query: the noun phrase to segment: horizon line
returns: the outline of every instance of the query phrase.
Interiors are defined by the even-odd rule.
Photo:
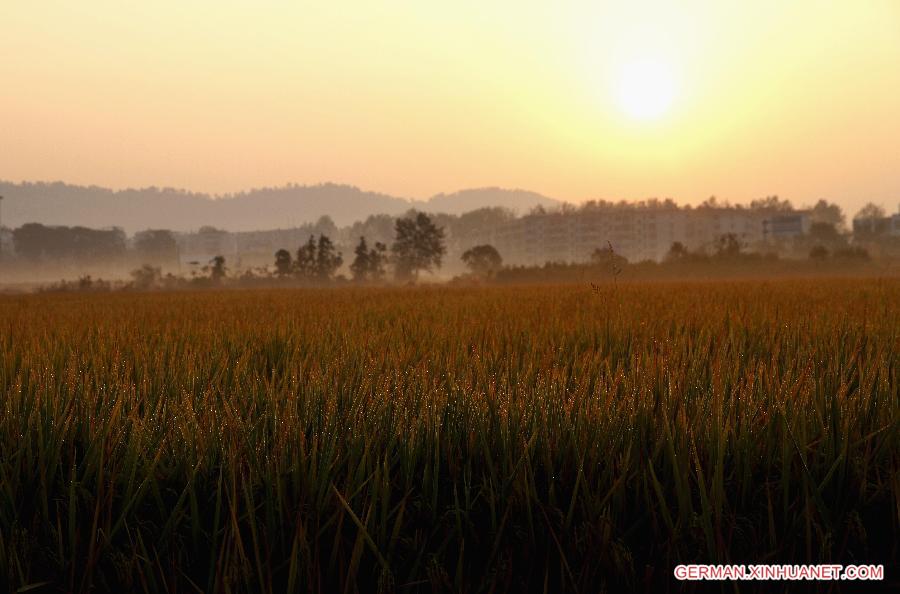
[[[88,189],[99,189],[115,194],[133,191],[155,191],[175,193],[214,201],[232,199],[258,192],[298,188],[303,189],[332,186],[352,189],[365,194],[371,194],[412,203],[427,203],[436,198],[445,197],[472,191],[495,190],[505,192],[520,192],[529,194],[564,205],[581,206],[592,201],[600,202],[636,204],[653,200],[664,201],[671,200],[680,208],[693,205],[692,201],[678,200],[670,196],[663,197],[651,196],[640,198],[585,198],[578,201],[563,200],[540,192],[520,187],[508,187],[497,185],[476,186],[461,188],[451,192],[439,192],[426,198],[413,198],[365,188],[352,183],[329,181],[311,183],[285,182],[279,185],[251,187],[231,192],[219,193],[194,190],[183,187],[160,185],[114,187],[92,183],[75,183],[62,180],[32,180],[22,179],[18,182],[0,177],[0,184],[18,185],[60,185]],[[714,198],[721,201],[721,207],[738,207],[750,204],[753,200],[769,198],[773,196],[794,203],[791,199],[776,192],[745,201],[732,201],[728,198],[720,198],[718,194],[712,192],[708,197],[694,199],[699,203]],[[795,210],[803,210],[814,205],[792,205]],[[821,196],[816,201],[821,200],[842,206],[838,203]]]

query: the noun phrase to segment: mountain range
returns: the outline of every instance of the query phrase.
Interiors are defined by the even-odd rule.
[[[362,190],[353,186],[329,183],[309,186],[294,185],[257,189],[229,195],[211,195],[170,188],[151,188],[116,190],[94,186],[81,186],[62,183],[30,182],[16,183],[0,181],[0,190],[3,226],[14,228],[30,222],[52,225],[83,226],[97,228],[117,226],[130,233],[149,228],[163,228],[179,231],[195,230],[205,225],[232,231],[244,231],[295,227],[328,216],[341,227],[377,214],[400,216],[411,209],[432,213],[458,214],[486,207],[501,207],[524,213],[536,206],[553,207],[561,202],[530,191],[495,188],[468,189],[450,194],[439,194],[427,200],[415,200]]]

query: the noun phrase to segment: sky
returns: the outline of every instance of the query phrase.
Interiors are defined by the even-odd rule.
[[[741,203],[773,193],[802,205],[823,198],[840,203],[850,215],[870,200],[895,213],[900,203],[900,3],[896,0],[808,0],[554,1],[507,0],[290,2],[286,0],[45,1],[3,3],[0,14],[0,179],[95,184],[115,188],[154,186],[218,193],[289,183],[310,184],[331,181],[414,199],[484,185],[530,189],[561,200],[670,198],[694,205],[711,195]]]

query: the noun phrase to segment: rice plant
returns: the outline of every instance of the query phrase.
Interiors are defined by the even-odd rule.
[[[676,589],[671,570],[677,563],[878,563],[897,564],[900,520],[900,280],[833,280],[663,283],[484,288],[379,288],[12,296],[0,300],[0,589],[46,592],[583,592]]]

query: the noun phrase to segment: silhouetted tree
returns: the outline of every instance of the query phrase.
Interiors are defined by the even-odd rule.
[[[326,235],[319,235],[318,246],[315,261],[315,273],[317,278],[321,281],[326,281],[331,280],[338,268],[342,265],[343,261],[341,253],[336,251],[335,247],[331,240]]]
[[[406,280],[411,279],[416,280],[420,271],[430,271],[441,266],[442,258],[446,251],[444,243],[444,233],[443,228],[437,227],[425,213],[419,213],[413,218],[399,218],[395,224],[395,241],[391,247],[395,268],[395,273],[398,279]]]
[[[879,205],[869,202],[860,209],[854,217],[855,220],[863,220],[884,218],[886,216],[885,209]]]
[[[732,233],[727,233],[717,237],[714,242],[714,251],[716,256],[725,258],[730,257],[735,257],[741,254],[742,247],[736,235]]]
[[[387,253],[387,245],[381,242],[376,242],[369,253],[369,279],[376,282],[383,280],[386,273]]]
[[[336,249],[333,243],[328,236],[321,234],[317,241],[314,236],[310,236],[309,240],[298,249],[296,258],[293,265],[293,269],[296,275],[303,280],[310,281],[322,282],[331,280],[337,270],[343,263],[342,255]]]
[[[134,247],[135,251],[144,262],[161,263],[168,263],[176,261],[178,257],[178,246],[175,238],[172,232],[168,230],[158,229],[149,229],[135,234],[134,239]]]
[[[282,278],[292,273],[293,268],[293,264],[290,252],[285,249],[279,249],[275,254],[275,274]]]
[[[475,246],[467,250],[462,254],[461,259],[469,268],[473,273],[479,276],[490,277],[494,276],[502,267],[502,258],[498,251],[491,245],[485,244]]]
[[[819,199],[810,211],[810,219],[813,225],[818,224],[829,224],[833,226],[835,230],[839,230],[843,228],[845,224],[845,216],[839,205],[830,203],[823,199]]]
[[[723,202],[720,202],[716,196],[712,195],[702,202],[698,207],[701,208],[721,208],[727,206],[727,204]]]
[[[28,223],[13,231],[13,239],[16,252],[26,259],[35,260],[45,259],[58,260],[92,261],[109,260],[123,255],[125,251],[125,233],[117,228],[97,230],[84,227],[46,226],[36,223]]]
[[[854,235],[864,238],[870,238],[875,236],[886,230],[886,225],[881,224],[886,216],[884,208],[869,201],[854,217],[853,224]]]
[[[385,244],[380,242],[376,242],[373,248],[369,248],[364,237],[360,237],[360,241],[354,251],[355,257],[353,262],[350,267],[354,280],[361,282],[382,280],[385,274],[385,264],[387,259],[386,252],[387,249]]]
[[[314,278],[316,270],[316,259],[317,245],[314,237],[310,236],[309,241],[298,249],[294,267],[296,274],[301,278],[309,280]]]
[[[384,214],[380,215],[372,215],[368,217],[363,221],[358,221],[351,226],[347,231],[350,237],[360,237],[365,236],[369,245],[373,241],[382,241],[388,243],[392,240],[395,228],[395,218],[389,215]]]
[[[760,199],[752,200],[750,204],[750,208],[756,210],[792,211],[794,208],[792,204],[789,200],[781,200],[777,195],[773,195]]]
[[[808,235],[808,240],[816,245],[820,245],[824,247],[829,247],[832,249],[846,245],[847,241],[845,237],[838,231],[834,224],[825,222],[814,222],[810,227]]]
[[[821,242],[837,242],[842,239],[840,234],[833,223],[823,222],[815,222],[810,225],[809,236],[810,238]]]
[[[372,281],[379,281],[383,278],[385,273],[386,253],[386,245],[380,242],[376,242],[373,248],[369,249],[365,237],[360,236],[360,241],[354,251],[355,257],[353,262],[350,267],[354,280],[359,282]]]
[[[679,261],[685,259],[689,254],[687,249],[681,242],[675,241],[677,242],[673,242],[665,258],[668,261]]]
[[[209,265],[205,268],[208,270],[211,280],[215,282],[221,281],[227,275],[226,261],[225,257],[221,255],[217,255],[210,260]]]
[[[131,272],[132,282],[133,288],[140,290],[147,290],[159,286],[162,278],[161,268],[146,264],[141,267]]]
[[[40,260],[48,249],[49,236],[51,232],[49,228],[37,223],[27,223],[13,230],[13,240],[16,253],[21,257],[28,260],[35,261]]]

